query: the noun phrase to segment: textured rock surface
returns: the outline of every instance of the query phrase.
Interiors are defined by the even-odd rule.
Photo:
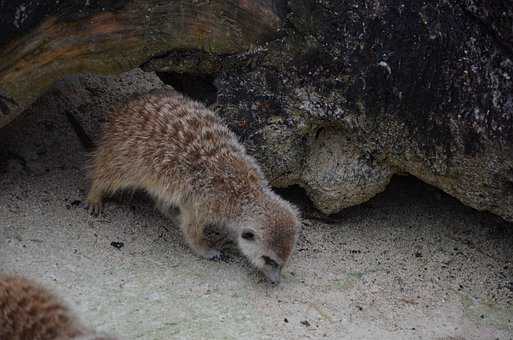
[[[220,106],[227,119],[280,185],[299,184],[305,188],[317,206],[326,213],[333,213],[344,207],[363,202],[386,186],[392,173],[409,173],[441,189],[477,209],[490,211],[513,221],[513,67],[511,43],[512,1],[498,1],[491,5],[469,1],[465,2],[340,1],[297,1],[292,4],[285,37],[254,53],[233,57],[218,80]],[[281,139],[268,131],[283,131]],[[289,148],[294,150],[281,158],[282,152]]]
[[[322,211],[333,212],[345,207],[365,202],[376,194],[383,191],[393,175],[392,168],[384,164],[375,164],[362,154],[361,150],[354,143],[350,137],[332,128],[320,129],[309,147],[309,152],[306,156],[301,180],[306,184],[307,193]]]
[[[144,72],[138,68],[133,70],[113,77],[109,76],[85,75],[70,76],[61,81],[59,81],[28,110],[25,114],[30,114],[35,111],[48,111],[57,112],[62,115],[64,121],[67,127],[71,127],[64,116],[66,110],[73,112],[77,119],[86,122],[92,117],[103,116],[120,104],[127,101],[130,96],[145,93],[165,85],[154,73]],[[92,136],[93,140],[100,131],[97,126],[92,127],[86,125],[82,127]]]

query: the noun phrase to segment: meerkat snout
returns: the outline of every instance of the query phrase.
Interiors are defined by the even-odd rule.
[[[263,255],[262,258],[264,262],[264,264],[261,270],[264,274],[269,279],[272,284],[279,284],[281,280],[281,271],[283,266],[276,261],[269,257],[270,256]]]

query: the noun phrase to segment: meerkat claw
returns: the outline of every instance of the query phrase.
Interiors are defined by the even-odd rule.
[[[99,203],[94,203],[96,204],[87,204],[87,207],[88,211],[92,216],[97,217],[103,214],[103,204]]]
[[[209,260],[214,261],[221,261],[224,257],[223,253],[219,250],[215,249],[209,249],[207,252],[205,257]]]

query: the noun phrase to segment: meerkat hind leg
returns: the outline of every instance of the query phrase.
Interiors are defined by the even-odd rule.
[[[93,179],[87,198],[87,207],[90,213],[95,216],[102,214],[104,207],[104,197],[107,195],[111,195],[120,190],[125,189],[130,187],[129,183],[124,183],[120,181],[116,181],[108,182],[96,179]]]
[[[95,183],[93,183],[87,197],[86,201],[86,207],[91,215],[95,216],[99,216],[103,211],[104,204],[103,203],[103,197],[105,193],[104,189],[103,189]]]

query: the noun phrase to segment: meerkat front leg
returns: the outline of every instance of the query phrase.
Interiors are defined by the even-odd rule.
[[[186,241],[194,252],[198,255],[206,258],[210,260],[219,259],[221,258],[221,251],[217,249],[211,247],[209,243],[204,236],[204,224],[199,222],[194,218],[188,215],[189,214],[184,214],[182,218],[181,226],[180,226],[183,233]]]
[[[155,205],[157,209],[164,216],[168,218],[176,225],[180,225],[181,218],[180,209],[168,203],[163,199],[156,197],[155,200]]]

